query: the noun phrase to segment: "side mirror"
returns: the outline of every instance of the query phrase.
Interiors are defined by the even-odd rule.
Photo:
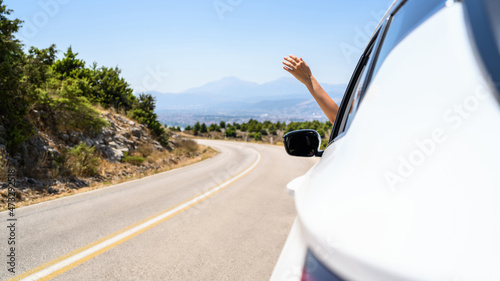
[[[299,130],[290,132],[283,136],[285,148],[288,154],[293,156],[306,157],[312,157],[316,156],[320,157],[324,152],[319,150],[321,143],[321,138],[318,132],[314,130],[307,129],[305,130]]]

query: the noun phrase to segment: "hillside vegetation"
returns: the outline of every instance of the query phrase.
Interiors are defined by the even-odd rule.
[[[327,145],[332,126],[331,122],[320,122],[317,120],[311,121],[283,123],[279,121],[275,123],[268,121],[260,122],[251,118],[248,122],[238,123],[226,123],[224,120],[218,123],[212,123],[208,125],[204,123],[197,122],[192,126],[186,126],[184,133],[205,138],[233,140],[252,141],[275,144],[279,144],[282,140],[283,135],[294,130],[309,129],[316,130],[320,135],[322,139],[321,149],[324,149]],[[180,128],[175,129],[180,131]]]
[[[128,83],[122,78],[118,67],[98,66],[95,62],[90,65],[78,58],[78,54],[69,47],[59,59],[55,44],[43,49],[32,47],[25,51],[21,42],[16,39],[15,34],[22,25],[22,21],[8,18],[11,11],[0,1],[0,184],[5,189],[8,169],[14,170],[19,201],[26,198],[61,193],[76,188],[85,187],[97,182],[110,182],[157,170],[163,170],[184,160],[199,157],[203,152],[194,141],[183,140],[162,126],[154,112],[156,99],[150,94],[134,95]],[[5,193],[3,189],[0,203],[5,203]]]

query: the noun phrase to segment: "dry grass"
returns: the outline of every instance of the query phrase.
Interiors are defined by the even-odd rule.
[[[72,195],[94,190],[113,185],[129,181],[164,172],[194,164],[210,158],[217,155],[217,151],[209,147],[199,145],[197,152],[200,154],[196,157],[186,158],[176,163],[167,164],[158,169],[149,170],[144,173],[137,173],[114,180],[103,182],[99,182],[92,184],[88,187],[76,189],[70,189],[58,194],[53,194],[45,196],[41,196],[33,200],[16,202],[16,207],[26,206]],[[122,170],[124,165],[129,165],[131,164],[113,163],[106,161],[102,161],[99,168],[103,176],[106,172],[111,173]],[[176,154],[166,151],[164,152],[152,154],[148,158],[152,161],[159,161],[173,157]],[[0,211],[5,210],[5,206],[0,207]]]
[[[178,141],[177,142],[177,149],[173,151],[179,155],[185,155],[192,156],[196,154],[199,150],[199,146],[197,142],[191,139],[182,139]]]
[[[153,144],[150,142],[143,144],[138,147],[136,151],[139,155],[145,158],[153,154],[154,150]]]

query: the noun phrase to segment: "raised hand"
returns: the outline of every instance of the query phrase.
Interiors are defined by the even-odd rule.
[[[289,57],[284,57],[284,61],[282,62],[285,66],[283,68],[290,73],[297,79],[301,82],[308,86],[311,84],[312,77],[312,73],[309,67],[302,59],[303,58],[297,58],[297,57],[293,55],[289,55]]]

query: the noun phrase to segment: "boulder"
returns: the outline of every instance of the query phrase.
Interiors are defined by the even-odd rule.
[[[120,146],[116,145],[113,141],[114,145],[112,146],[100,145],[96,146],[99,152],[106,157],[109,161],[113,162],[117,162],[121,160],[124,155],[125,151],[127,154],[130,150],[128,148],[124,146]]]

